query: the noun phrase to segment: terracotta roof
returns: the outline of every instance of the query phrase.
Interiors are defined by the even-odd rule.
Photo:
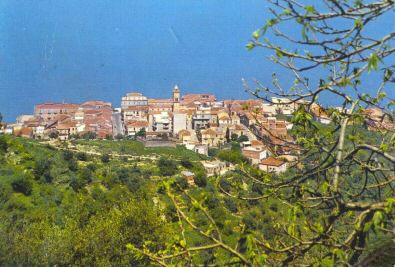
[[[76,109],[80,106],[78,104],[66,103],[60,103],[46,102],[48,103],[44,103],[35,105],[35,109]]]
[[[273,166],[278,167],[284,164],[285,164],[285,162],[279,159],[273,158],[274,157],[270,157],[268,158],[267,158],[261,161],[261,164],[264,165]]]
[[[24,127],[20,129],[19,134],[23,136],[31,136],[33,131],[33,129],[31,128]]]
[[[191,136],[191,134],[188,130],[182,129],[184,130],[180,130],[178,133],[179,136]]]
[[[132,111],[148,111],[149,107],[144,105],[141,105],[137,106],[128,106],[127,108],[123,108],[122,110],[123,112]]]
[[[131,93],[127,93],[126,96],[144,96],[140,93],[136,92],[129,92]]]
[[[61,130],[64,129],[68,129],[74,127],[76,127],[76,123],[71,122],[68,122],[59,124],[58,125],[57,129]]]
[[[99,107],[97,106],[101,107],[105,106],[110,107],[112,107],[112,104],[109,102],[107,102],[99,100],[90,100],[92,101],[88,101],[81,104],[82,107],[88,106]]]
[[[148,99],[148,103],[149,105],[154,104],[172,104],[173,102],[173,100],[171,99]]]
[[[202,135],[216,135],[217,133],[214,129],[210,128],[209,129],[203,130],[202,131]]]
[[[264,144],[260,141],[258,140],[252,140],[250,142],[252,147],[253,146],[261,146]]]
[[[146,121],[132,120],[127,122],[127,127],[148,127],[148,122]]]
[[[245,128],[241,125],[237,124],[236,126],[235,124],[235,129],[238,130],[245,130]]]

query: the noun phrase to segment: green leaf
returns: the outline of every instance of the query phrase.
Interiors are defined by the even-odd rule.
[[[284,9],[283,13],[281,14],[287,15],[291,15],[291,10],[289,9]]]
[[[311,5],[308,5],[304,7],[305,11],[306,11],[306,15],[308,15],[310,12],[310,14],[314,14],[315,12],[315,7]]]
[[[247,50],[252,50],[255,46],[255,44],[251,42],[246,45]]]
[[[355,20],[354,24],[356,28],[362,29],[363,25],[363,23],[361,19],[359,18],[356,20]]]
[[[282,54],[281,49],[276,49],[276,56],[279,58],[283,57],[283,52]]]
[[[368,61],[368,71],[371,72],[369,71],[373,70],[377,71],[378,69],[378,64],[380,60],[378,56],[376,55],[378,54],[372,53],[369,58]]]
[[[384,218],[384,216],[382,212],[380,211],[376,211],[374,214],[373,218],[373,222],[375,226],[379,226],[382,221]]]
[[[259,29],[255,31],[254,31],[252,35],[255,40],[259,39],[260,35],[260,30]]]
[[[393,74],[393,71],[387,68],[386,68],[384,72],[384,80],[385,82],[390,80]]]

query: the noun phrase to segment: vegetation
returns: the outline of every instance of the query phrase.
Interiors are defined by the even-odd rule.
[[[168,247],[165,251],[143,250],[132,247],[133,251],[161,265],[212,264],[216,265],[235,264],[250,266],[304,265],[315,266],[352,266],[362,261],[369,244],[378,244],[377,240],[388,240],[393,238],[394,219],[395,153],[394,131],[385,127],[383,122],[394,122],[392,108],[395,103],[388,84],[393,81],[394,66],[390,63],[395,50],[392,46],[395,35],[392,29],[387,29],[387,34],[379,37],[374,30],[380,18],[393,14],[395,3],[387,0],[367,1],[322,1],[306,4],[291,0],[268,1],[273,16],[264,26],[253,33],[252,40],[247,46],[249,50],[261,47],[274,52],[270,59],[286,69],[294,78],[292,85],[282,81],[274,73],[272,86],[266,86],[259,82],[252,88],[245,82],[245,87],[254,96],[270,102],[273,96],[290,99],[284,105],[297,105],[297,109],[289,120],[293,123],[292,140],[282,140],[300,152],[298,166],[279,176],[265,174],[248,166],[239,154],[236,145],[227,151],[210,150],[210,154],[239,165],[239,169],[223,177],[218,177],[214,188],[206,187],[214,193],[196,196],[189,191],[166,184],[166,193],[173,204],[179,220],[179,248]],[[327,126],[321,126],[313,109],[319,105],[318,98],[335,98],[340,109],[322,108],[325,115],[333,122]],[[369,89],[377,91],[371,94],[362,89],[369,79]],[[365,126],[376,125],[375,132],[367,132]],[[372,109],[379,110],[379,117],[370,116]],[[217,189],[221,194],[221,200],[215,193]],[[198,237],[205,242],[193,242]],[[198,214],[203,214],[204,218],[197,218]]]
[[[294,126],[290,133],[292,138],[283,141],[297,152],[300,160],[285,173],[278,175],[263,172],[251,166],[241,153],[239,140],[234,137],[230,149],[210,149],[209,155],[237,166],[224,175],[207,177],[199,160],[206,159],[182,147],[170,148],[145,148],[142,143],[130,140],[80,140],[73,140],[70,147],[55,148],[32,140],[0,135],[0,266],[70,266],[74,265],[123,266],[221,266],[225,265],[246,266],[353,266],[359,263],[363,266],[393,264],[391,257],[378,262],[372,257],[381,249],[393,249],[395,205],[395,141],[394,132],[379,125],[384,121],[393,121],[391,106],[395,104],[394,100],[385,94],[389,82],[393,81],[393,66],[387,66],[388,57],[395,51],[391,46],[395,33],[378,38],[365,30],[381,16],[395,9],[394,1],[324,1],[315,5],[304,5],[292,0],[270,1],[273,18],[262,28],[253,33],[253,39],[246,48],[263,47],[273,51],[272,60],[289,70],[296,78],[288,90],[273,74],[273,89],[258,83],[255,91],[246,86],[254,96],[270,101],[272,96],[285,97],[299,107],[290,118]],[[315,120],[311,107],[317,104],[319,96],[336,96],[344,109],[323,109],[332,122],[324,126]],[[375,94],[370,95],[360,91],[361,83],[372,77],[381,77]],[[371,107],[383,112],[378,121],[373,121],[378,127],[371,129],[372,118],[367,113]],[[185,169],[195,174],[195,186],[190,186],[182,173]],[[271,36],[262,37],[271,30],[282,40],[274,44]],[[300,39],[295,33],[297,26],[301,31]],[[286,34],[291,25],[293,34]]]

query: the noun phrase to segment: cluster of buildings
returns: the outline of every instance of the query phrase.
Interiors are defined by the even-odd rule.
[[[280,114],[284,116],[291,115],[302,105],[308,104],[302,101],[291,101],[285,98],[272,98],[270,104],[258,99],[250,100],[230,100],[218,101],[214,94],[191,94],[181,95],[180,88],[176,85],[173,89],[170,97],[165,99],[149,98],[138,92],[129,93],[121,98],[121,108],[113,108],[111,103],[102,101],[89,101],[81,104],[61,103],[45,103],[35,105],[33,114],[19,116],[14,124],[7,125],[2,131],[7,133],[30,138],[38,138],[43,139],[56,138],[63,140],[79,136],[87,136],[91,138],[112,138],[118,136],[136,137],[142,135],[147,139],[159,140],[160,138],[172,141],[198,153],[207,154],[209,147],[220,147],[231,140],[235,140],[243,135],[242,150],[243,155],[262,170],[279,173],[285,171],[290,163],[296,160],[299,149],[293,145],[292,138],[288,133],[293,124],[285,120],[278,119]],[[316,104],[312,104],[310,110],[315,119],[321,123],[327,124],[331,122],[330,118],[324,109]],[[394,127],[378,119],[368,121],[370,127]],[[371,110],[370,118],[379,118],[380,114],[375,110]]]
[[[113,135],[113,130],[112,117],[113,111],[111,103],[102,101],[89,101],[81,104],[59,103],[52,103],[52,102],[35,105],[33,114],[29,115],[22,115],[16,118],[16,123],[7,125],[3,132],[29,138],[43,139],[50,138],[58,138],[61,140],[67,140],[73,136],[82,136],[88,134],[93,138],[105,138]]]

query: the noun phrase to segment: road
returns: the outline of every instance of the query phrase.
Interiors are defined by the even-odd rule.
[[[122,120],[121,113],[117,112],[113,112],[112,116],[113,132],[113,137],[117,136],[119,134],[124,135],[125,132]]]

